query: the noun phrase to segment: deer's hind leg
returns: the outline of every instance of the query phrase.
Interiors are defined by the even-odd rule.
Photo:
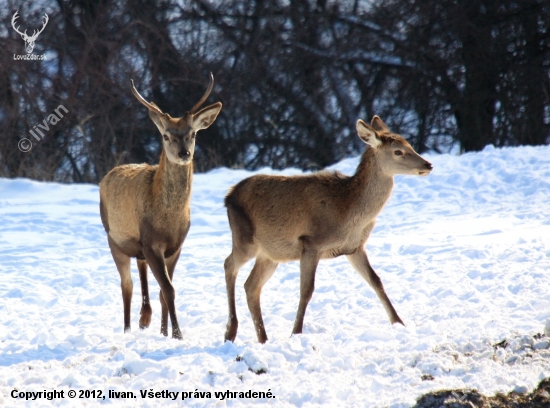
[[[253,320],[258,340],[260,343],[264,343],[268,340],[265,329],[261,310],[260,299],[261,291],[266,282],[271,278],[278,264],[275,262],[267,258],[263,258],[259,256],[249,276],[244,285],[246,293],[248,306]]]
[[[124,315],[124,332],[131,332],[131,302],[133,290],[133,284],[131,276],[130,263],[130,257],[123,253],[116,243],[108,235],[108,242],[113,258],[121,279],[121,288],[123,301]]]
[[[235,340],[238,328],[238,323],[235,300],[235,285],[238,273],[240,269],[245,263],[256,255],[257,247],[254,243],[253,236],[253,228],[248,218],[240,208],[229,204],[227,204],[228,217],[232,233],[232,252],[225,260],[224,265],[229,314],[224,339],[232,342]]]
[[[152,313],[152,308],[150,304],[149,292],[148,283],[148,267],[146,259],[137,259],[137,263],[141,285],[142,301],[139,324],[140,329],[144,329],[149,327],[151,319]]]

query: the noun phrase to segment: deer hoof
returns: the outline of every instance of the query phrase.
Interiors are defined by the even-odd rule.
[[[183,338],[183,337],[180,330],[178,329],[172,331],[172,338],[179,340],[182,340]]]

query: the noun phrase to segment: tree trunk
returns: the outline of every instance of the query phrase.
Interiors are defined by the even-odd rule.
[[[479,151],[488,143],[496,144],[493,129],[493,119],[495,114],[496,94],[496,86],[498,79],[498,69],[492,50],[492,43],[491,28],[485,16],[490,13],[482,3],[475,0],[469,0],[466,5],[465,14],[468,20],[459,26],[459,34],[462,45],[462,57],[465,70],[465,80],[462,98],[455,113],[458,129],[459,139],[462,151]]]

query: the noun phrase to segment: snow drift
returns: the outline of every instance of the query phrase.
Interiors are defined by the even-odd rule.
[[[263,316],[271,339],[263,346],[257,343],[242,287],[252,264],[243,267],[237,282],[237,303],[240,325],[235,344],[223,342],[227,312],[223,263],[231,248],[231,237],[222,200],[229,187],[255,172],[221,169],[194,176],[192,203],[192,225],[175,272],[176,305],[184,341],[161,337],[158,285],[150,274],[153,317],[149,330],[138,330],[140,292],[137,271],[133,263],[134,295],[132,306],[132,333],[124,335],[120,283],[99,217],[97,186],[44,183],[22,179],[0,180],[0,404],[19,406],[123,405],[128,406],[242,406],[264,404],[282,406],[411,406],[422,393],[445,388],[474,388],[487,395],[514,390],[527,393],[550,374],[550,325],[544,330],[550,313],[550,146],[496,149],[488,146],[483,152],[461,155],[424,155],[435,167],[427,178],[398,176],[392,197],[379,217],[367,246],[370,260],[406,327],[392,326],[374,292],[342,257],[319,263],[315,292],[307,310],[303,335],[289,337],[298,303],[299,269],[297,262],[280,265],[262,293]],[[11,398],[13,392],[65,391],[65,398],[29,400]],[[101,390],[103,398],[67,398],[68,390]],[[351,175],[359,158],[345,159],[333,168]],[[275,171],[263,168],[262,173],[299,174],[298,170]],[[176,400],[166,396],[179,392]]]

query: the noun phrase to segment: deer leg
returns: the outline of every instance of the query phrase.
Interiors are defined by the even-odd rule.
[[[182,339],[181,333],[177,319],[174,300],[175,300],[175,291],[170,278],[166,265],[164,257],[162,253],[157,253],[150,248],[144,247],[144,253],[145,257],[160,287],[161,293],[161,305],[164,303],[168,310],[172,326],[172,337],[178,339]],[[162,319],[161,322],[161,333],[167,337],[167,327],[162,325]]]
[[[122,296],[123,300],[124,316],[124,332],[131,332],[131,319],[130,315],[131,311],[131,302],[133,290],[133,285],[130,268],[130,257],[124,254],[112,239],[108,235],[108,242],[115,264],[120,275]]]
[[[141,307],[139,325],[140,329],[144,329],[149,327],[152,313],[152,309],[150,303],[148,283],[148,278],[147,261],[143,259],[137,259],[137,265],[138,267],[141,286],[142,300],[142,305]]]
[[[168,319],[168,310],[169,312],[168,306],[161,291],[159,298],[161,303],[161,333],[164,327],[165,336],[167,335]],[[173,277],[176,265],[180,255],[181,247],[177,252],[167,259],[166,260],[166,265],[169,277],[171,282],[172,282]]]
[[[269,259],[258,257],[252,270],[244,285],[246,293],[248,306],[254,323],[258,340],[260,343],[264,343],[268,340],[263,321],[260,303],[260,297],[262,288],[273,274],[278,264]]]
[[[238,323],[235,300],[235,285],[238,273],[242,266],[255,255],[256,247],[252,245],[247,245],[242,249],[240,249],[234,245],[232,252],[226,259],[224,263],[226,286],[228,301],[229,315],[226,327],[225,340],[234,341],[236,337],[238,327]]]
[[[237,334],[238,324],[235,301],[235,284],[239,270],[246,262],[256,256],[257,246],[254,242],[254,230],[249,218],[240,207],[236,207],[227,202],[227,212],[230,226],[232,233],[232,252],[225,260],[224,265],[229,314],[224,339],[233,342]]]
[[[316,269],[319,261],[319,255],[317,251],[306,249],[304,249],[300,261],[300,300],[292,334],[298,334],[302,333],[303,326],[303,322],[307,306],[311,298],[314,291],[314,285]]]
[[[159,294],[159,298],[161,306],[161,327],[160,332],[165,336],[169,335],[168,334],[168,307],[166,302],[164,298],[162,290],[161,290]]]
[[[391,302],[386,294],[381,280],[371,266],[364,248],[360,247],[352,254],[346,256],[353,267],[369,284],[374,290],[382,304],[392,324],[399,323],[403,325],[404,324],[394,308]]]

